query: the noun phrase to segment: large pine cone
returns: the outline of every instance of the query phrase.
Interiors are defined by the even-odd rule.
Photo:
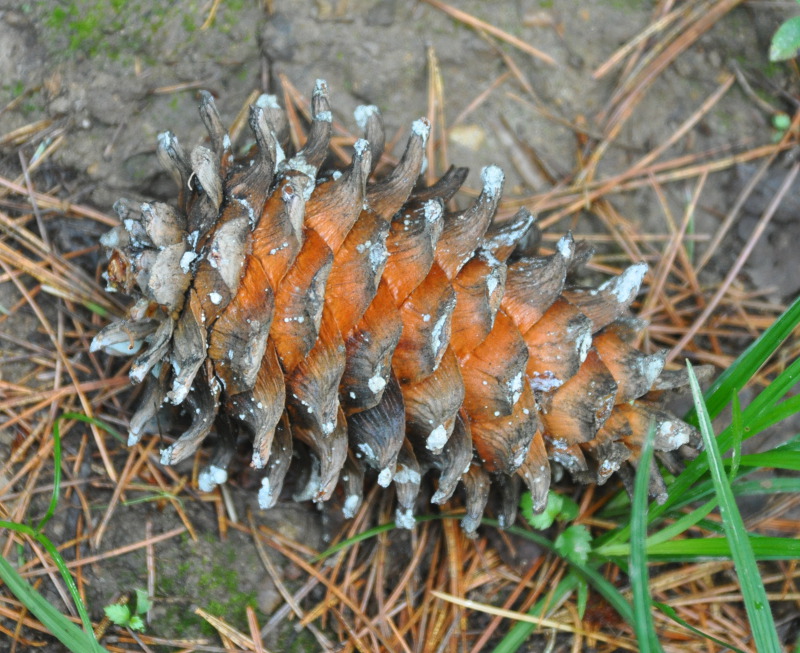
[[[198,482],[204,491],[223,481],[241,437],[252,442],[252,466],[263,473],[259,502],[264,509],[275,505],[290,467],[297,484],[296,500],[326,501],[341,487],[345,515],[352,516],[360,504],[365,471],[375,469],[380,486],[396,485],[399,525],[410,526],[422,475],[434,468],[438,477],[433,503],[446,503],[461,480],[466,494],[465,530],[474,532],[492,488],[499,493],[505,524],[514,519],[520,476],[530,489],[537,510],[545,505],[553,460],[582,482],[603,483],[616,470],[629,480],[651,423],[655,425],[655,450],[688,454],[700,443],[696,431],[660,407],[661,392],[686,381],[682,374],[662,373],[664,354],[643,355],[629,344],[644,323],[628,316],[628,307],[637,294],[647,266],[640,262],[594,290],[571,286],[567,279],[591,254],[566,234],[550,256],[520,256],[521,243],[530,243],[535,219],[524,209],[504,225],[492,226],[505,175],[494,165],[482,170],[483,192],[467,210],[449,213],[444,206],[465,179],[466,169],[451,169],[431,188],[418,184],[429,123],[417,119],[400,163],[386,178],[367,182],[385,144],[382,123],[375,106],[359,107],[355,117],[368,139],[356,141],[351,165],[345,171],[325,168],[332,125],[326,85],[319,81],[313,94],[311,128],[304,149],[287,159],[287,120],[272,96],[262,96],[251,109],[250,124],[256,143],[249,156],[237,162],[210,95],[204,93],[199,113],[210,134],[210,148],[198,146],[187,156],[171,132],[160,135],[158,156],[179,186],[178,205],[117,203],[121,223],[101,240],[110,251],[108,289],[138,296],[127,318],[100,331],[91,348],[135,356],[129,378],[146,386],[130,425],[129,445],[138,442],[148,422],[165,403],[183,406],[192,424],[161,456],[165,465],[190,457],[213,430],[218,446]],[[663,480],[655,473],[650,494],[664,496]]]

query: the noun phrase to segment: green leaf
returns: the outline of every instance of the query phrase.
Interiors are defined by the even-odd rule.
[[[531,527],[537,530],[545,530],[551,526],[562,509],[563,505],[563,497],[551,490],[548,494],[547,503],[544,510],[540,513],[534,513],[532,505],[532,498],[530,492],[525,492],[522,497],[520,503],[521,511],[524,517]]]
[[[586,527],[582,525],[572,525],[563,531],[556,539],[554,543],[554,547],[558,553],[569,560],[584,563],[588,560],[588,555],[591,550],[591,546],[592,536]]]
[[[652,613],[652,599],[649,592],[649,575],[646,549],[647,529],[647,510],[651,463],[653,456],[654,425],[650,424],[637,468],[631,514],[631,543],[629,573],[631,582],[634,619],[633,626],[641,653],[662,653],[663,650],[659,643],[654,624]]]
[[[776,113],[778,114],[773,115],[771,121],[774,128],[783,132],[787,130],[791,125],[791,119],[789,115],[783,112]]]
[[[132,630],[143,631],[145,627],[144,623],[140,616],[134,614],[131,618],[127,626]]]
[[[104,613],[113,623],[119,626],[127,626],[131,620],[131,615],[130,610],[126,604],[113,604],[104,607]]]
[[[563,495],[555,495],[560,497],[561,501],[561,506],[557,515],[557,519],[563,521],[572,521],[577,518],[579,511],[579,506],[574,500],[567,496]]]
[[[770,61],[783,61],[795,57],[800,46],[800,15],[786,20],[778,29],[773,36],[771,43],[769,54]]]
[[[757,565],[750,538],[746,530],[723,465],[719,447],[713,432],[710,417],[706,409],[701,390],[691,364],[687,361],[688,372],[690,385],[699,420],[700,429],[708,456],[709,469],[719,501],[722,520],[730,547],[757,650],[766,651],[780,651],[781,649],[770,607]]]
[[[139,615],[147,613],[152,608],[152,603],[150,600],[146,591],[141,589],[135,589],[135,613]]]
[[[521,494],[519,506],[520,511],[524,519],[530,524],[537,514],[533,512],[532,496],[530,492],[525,492]]]
[[[578,612],[579,618],[583,620],[588,602],[588,584],[585,579],[581,579],[577,587],[577,594],[576,605]]]

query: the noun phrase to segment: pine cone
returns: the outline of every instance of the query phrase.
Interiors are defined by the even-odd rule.
[[[423,474],[435,469],[434,504],[446,503],[462,481],[466,504],[465,531],[474,533],[491,492],[498,494],[502,522],[513,523],[521,478],[531,490],[535,510],[545,507],[553,460],[583,483],[603,483],[616,471],[629,481],[651,422],[655,424],[655,450],[689,455],[701,444],[698,432],[661,408],[663,391],[686,383],[682,373],[662,373],[664,352],[645,356],[629,344],[645,323],[628,315],[647,268],[640,262],[595,289],[571,286],[568,280],[592,253],[567,233],[550,256],[524,256],[519,250],[537,234],[532,215],[523,209],[506,224],[492,225],[505,177],[497,166],[483,168],[483,192],[468,209],[451,213],[444,207],[466,178],[466,169],[452,168],[430,188],[419,183],[429,125],[425,119],[415,120],[403,158],[388,177],[368,182],[385,144],[382,122],[375,106],[359,107],[355,116],[367,139],[356,141],[351,166],[343,170],[325,168],[332,125],[326,85],[319,80],[312,97],[312,125],[304,148],[287,159],[287,120],[272,96],[262,96],[251,109],[249,123],[256,142],[249,157],[237,162],[210,95],[204,93],[199,111],[210,136],[210,148],[198,146],[187,156],[171,132],[159,136],[158,156],[178,185],[177,209],[162,203],[115,205],[122,223],[100,240],[110,252],[107,289],[137,296],[127,319],[108,325],[94,340],[91,349],[136,356],[130,371],[131,381],[146,385],[130,424],[129,445],[139,442],[147,424],[165,403],[182,406],[192,425],[161,454],[163,464],[175,464],[193,454],[209,434],[216,431],[217,446],[198,483],[205,491],[226,480],[228,464],[244,438],[252,445],[252,466],[262,475],[259,503],[264,509],[275,505],[290,468],[299,500],[327,501],[335,492],[351,517],[362,502],[365,471],[375,470],[379,486],[396,485],[398,525],[410,527]],[[650,494],[663,499],[665,485],[655,469]]]

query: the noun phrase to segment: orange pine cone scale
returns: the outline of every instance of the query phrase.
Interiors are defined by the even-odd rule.
[[[482,170],[483,192],[467,210],[451,213],[444,207],[466,177],[465,169],[451,169],[438,183],[426,188],[419,182],[429,125],[423,118],[414,122],[402,160],[385,179],[369,181],[385,140],[376,107],[360,107],[355,114],[368,139],[356,141],[351,165],[342,171],[324,168],[332,130],[325,82],[318,82],[312,101],[313,120],[305,147],[287,159],[286,119],[272,96],[262,96],[251,109],[250,124],[256,144],[246,158],[237,162],[210,95],[204,93],[199,113],[210,134],[210,147],[197,146],[188,156],[171,133],[160,135],[158,157],[180,186],[176,208],[160,203],[116,206],[122,223],[100,241],[109,251],[108,288],[137,297],[126,319],[109,325],[96,336],[91,348],[134,357],[129,378],[145,385],[138,408],[130,421],[129,444],[137,443],[163,405],[180,405],[191,424],[162,454],[163,464],[175,464],[193,454],[212,432],[217,446],[198,483],[205,491],[224,481],[235,453],[246,440],[252,449],[251,465],[261,475],[260,506],[274,506],[288,477],[293,480],[296,500],[326,501],[335,495],[349,517],[361,504],[365,474],[372,469],[380,486],[396,485],[398,525],[410,527],[423,476],[430,471],[436,487],[431,501],[444,504],[462,483],[466,506],[465,531],[474,533],[491,493],[499,498],[502,522],[513,522],[521,480],[530,488],[536,510],[544,508],[553,464],[563,467],[583,483],[603,483],[617,470],[628,481],[651,423],[655,424],[656,449],[666,456],[690,456],[701,443],[697,432],[661,407],[663,391],[685,382],[679,373],[662,373],[664,354],[644,355],[628,344],[645,324],[627,315],[647,269],[638,263],[596,289],[573,288],[569,278],[589,258],[587,248],[565,235],[550,256],[526,256],[521,250],[535,230],[533,217],[524,209],[504,225],[492,226],[505,178],[496,165]],[[664,483],[655,473],[650,494],[662,497]]]

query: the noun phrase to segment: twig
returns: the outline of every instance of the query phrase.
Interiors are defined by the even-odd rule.
[[[540,60],[552,66],[557,66],[556,62],[552,57],[528,44],[520,39],[488,23],[469,14],[437,0],[422,0],[425,2],[456,19],[463,22],[468,25],[481,29]]]

